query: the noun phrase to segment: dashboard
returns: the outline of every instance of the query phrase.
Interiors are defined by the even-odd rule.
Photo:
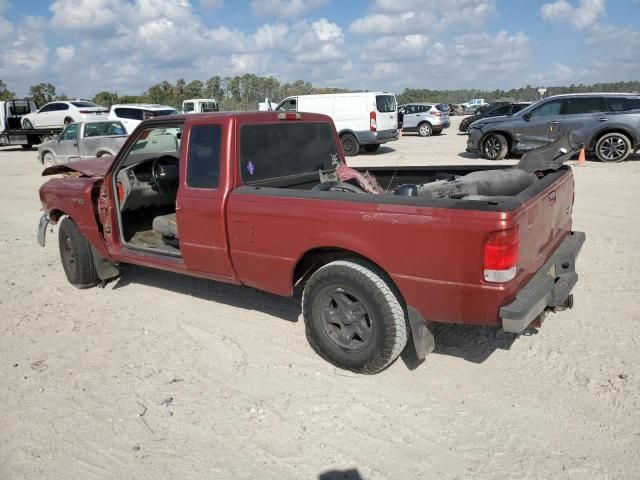
[[[175,203],[175,197],[170,195],[165,195],[157,191],[151,172],[155,158],[151,158],[122,169],[117,173],[118,191],[122,185],[122,193],[119,193],[120,199],[120,210],[124,212],[148,207],[169,205]]]

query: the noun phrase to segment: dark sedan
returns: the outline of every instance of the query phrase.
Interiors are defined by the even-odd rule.
[[[530,103],[521,102],[523,103],[512,103],[504,105],[499,106],[485,113],[468,117],[462,120],[459,126],[459,131],[464,133],[467,132],[468,126],[472,123],[482,118],[506,115],[511,115],[527,107]]]

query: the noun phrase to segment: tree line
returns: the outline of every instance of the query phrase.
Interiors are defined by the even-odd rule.
[[[213,76],[206,81],[196,80],[188,82],[181,78],[174,83],[165,81],[151,86],[140,95],[120,95],[116,92],[104,91],[95,94],[91,100],[105,108],[117,103],[155,103],[169,105],[179,109],[183,101],[190,98],[215,98],[223,111],[256,109],[258,104],[266,98],[277,101],[293,95],[321,94],[326,93],[345,93],[351,90],[337,88],[317,87],[302,80],[282,83],[274,77],[262,77],[252,74],[245,74],[241,76],[229,77]],[[473,98],[484,98],[487,102],[496,101],[534,101],[539,99],[538,87],[528,85],[523,88],[504,90],[458,89],[454,90],[406,89],[397,95],[398,103],[421,102],[460,103]],[[586,84],[547,87],[546,96],[568,93],[601,92],[640,92],[640,81]],[[41,106],[51,101],[70,99],[63,93],[58,93],[55,86],[50,83],[40,83],[30,87],[29,96]],[[0,80],[0,100],[9,100],[15,98],[15,94],[9,90],[4,81]]]

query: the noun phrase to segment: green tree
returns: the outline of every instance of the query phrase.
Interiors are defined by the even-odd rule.
[[[2,101],[11,100],[15,98],[15,94],[13,92],[9,91],[7,86],[3,80],[0,80],[0,100]]]
[[[30,97],[41,107],[45,104],[50,102],[56,99],[56,88],[52,84],[48,83],[39,83],[39,84],[31,86],[29,92]]]
[[[114,92],[103,91],[98,93],[93,97],[92,101],[97,104],[105,107],[110,108],[114,104],[118,103],[119,99],[118,98],[118,94]]]

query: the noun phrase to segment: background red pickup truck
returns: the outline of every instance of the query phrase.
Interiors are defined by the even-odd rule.
[[[46,225],[60,221],[59,241],[62,264],[70,282],[81,289],[119,275],[118,264],[129,263],[258,288],[282,296],[301,294],[307,337],[317,353],[338,366],[367,374],[382,370],[398,357],[410,336],[420,359],[434,348],[426,321],[489,325],[520,333],[549,310],[571,307],[571,291],[577,280],[575,262],[585,234],[570,231],[574,190],[571,169],[555,159],[567,153],[552,146],[536,155],[550,155],[549,162],[539,169],[523,158],[520,169],[496,170],[462,167],[370,168],[376,179],[361,175],[343,182],[336,171],[345,161],[332,121],[322,114],[249,112],[166,117],[141,124],[117,155],[47,168],[42,175],[63,174],[46,182],[39,191],[44,211],[37,240],[44,246]]]

